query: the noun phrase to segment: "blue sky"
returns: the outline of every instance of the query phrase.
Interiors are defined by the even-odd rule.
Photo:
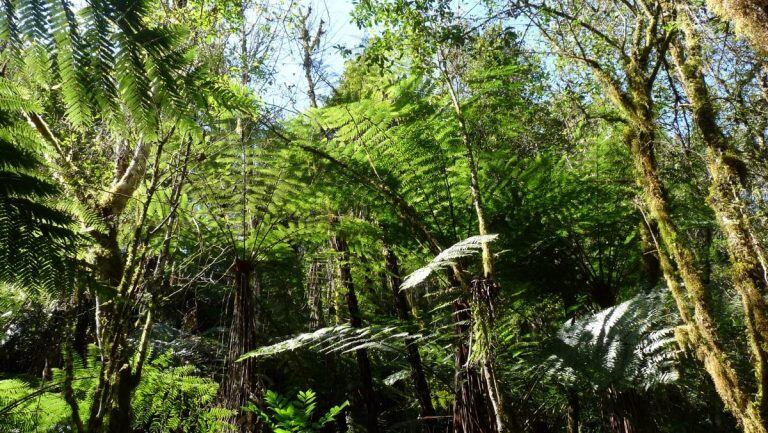
[[[322,18],[327,29],[318,58],[322,61],[323,75],[330,83],[335,84],[343,71],[344,59],[335,46],[339,45],[352,49],[359,46],[367,34],[374,30],[361,30],[349,20],[356,1],[350,0],[268,0],[277,5],[298,4],[303,10],[310,5],[316,18],[315,24]],[[259,94],[266,103],[286,109],[285,115],[302,111],[308,107],[308,100],[305,93],[307,87],[301,64],[301,58],[295,36],[290,34],[285,36],[288,42],[278,49],[275,83],[266,89],[260,89]],[[453,0],[453,8],[465,17],[482,17],[489,12],[481,0]],[[529,23],[522,16],[505,23],[523,32]],[[318,86],[318,95],[323,96],[328,95],[330,88],[321,82]],[[528,39],[534,33],[529,30]]]
[[[351,49],[359,46],[365,36],[363,32],[350,22],[350,14],[354,6],[351,0],[306,0],[298,2],[304,7],[310,4],[316,17],[314,25],[321,19],[325,22],[326,32],[322,42],[318,58],[322,61],[323,76],[330,82],[335,84],[343,71],[344,59],[335,46],[340,45]],[[306,83],[301,65],[301,56],[298,50],[298,45],[289,37],[289,41],[282,45],[276,67],[276,82],[261,95],[267,103],[285,107],[289,111],[300,111],[308,106],[308,100],[306,96]],[[318,93],[326,96],[329,91],[329,87],[321,82],[318,86]]]

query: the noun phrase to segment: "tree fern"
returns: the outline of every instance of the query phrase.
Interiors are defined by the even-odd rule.
[[[251,358],[265,358],[300,349],[307,349],[323,353],[353,353],[357,350],[364,349],[370,349],[386,351],[394,351],[399,350],[405,340],[427,341],[429,337],[419,334],[411,334],[396,326],[370,326],[362,328],[356,328],[349,325],[339,325],[322,328],[312,332],[303,333],[267,346],[260,347],[243,355],[240,360]]]
[[[445,270],[451,266],[457,264],[460,259],[476,254],[481,250],[483,243],[492,242],[499,236],[495,234],[490,235],[476,236],[470,237],[459,242],[446,249],[439,254],[427,265],[413,272],[406,277],[400,287],[401,290],[409,289],[417,286],[422,283],[433,274],[441,270]]]
[[[45,0],[20,0],[17,5],[20,18],[20,30],[30,37],[34,41],[46,46],[49,38],[48,25],[48,2]]]
[[[67,120],[81,131],[93,121],[95,116],[108,120],[113,127],[132,123],[133,128],[151,139],[156,132],[158,122],[157,115],[160,94],[175,95],[178,99],[178,85],[182,78],[181,69],[187,65],[177,27],[151,26],[145,17],[151,12],[152,1],[126,1],[112,2],[100,0],[90,1],[76,13],[69,0],[25,0],[18,3],[5,1],[0,26],[5,35],[7,48],[1,55],[26,74],[37,74],[42,77],[51,72],[56,83],[42,83],[49,88],[54,87],[60,91],[66,107]],[[31,58],[37,59],[29,70],[24,70],[23,51],[35,54]],[[165,108],[180,108],[171,104]],[[129,119],[122,118],[126,111]]]
[[[673,382],[677,377],[677,371],[675,367],[676,353],[673,324],[674,318],[665,300],[666,292],[658,292],[647,295],[639,295],[630,300],[582,319],[569,321],[559,331],[556,338],[547,345],[547,350],[551,355],[546,364],[549,372],[560,380],[570,382],[582,380],[592,387],[604,389],[610,386],[645,389],[661,384]]]
[[[14,0],[3,0],[0,4],[2,7],[2,11],[0,11],[0,40],[4,41],[0,53],[9,53],[8,57],[16,58],[18,55],[18,48],[20,44],[19,38],[20,30],[18,26],[17,18],[15,12]]]
[[[209,433],[232,432],[236,429],[226,421],[232,417],[231,411],[215,407],[215,401],[218,385],[213,380],[196,376],[195,366],[172,366],[172,355],[164,354],[152,361],[146,368],[143,379],[134,396],[132,405],[136,414],[133,427],[149,433],[196,432],[203,431]]]
[[[83,129],[91,123],[91,102],[93,95],[88,90],[88,82],[86,76],[87,57],[84,52],[82,37],[79,31],[79,24],[69,1],[65,0],[51,1],[51,32],[57,48],[55,55],[57,69],[62,85],[62,95],[66,108],[67,117],[75,127]]]
[[[39,148],[34,132],[22,121],[21,109],[30,106],[23,97],[6,81],[0,79],[0,165],[0,254],[0,280],[24,285],[40,287],[47,290],[69,290],[72,277],[74,234],[68,226],[71,222],[71,216],[52,206],[51,198],[58,191],[53,183],[40,177],[38,173],[42,167],[34,152]]]

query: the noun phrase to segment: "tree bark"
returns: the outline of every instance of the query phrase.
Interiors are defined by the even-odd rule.
[[[321,39],[324,33],[324,21],[321,20],[314,35],[310,35],[309,20],[312,14],[312,8],[308,7],[306,14],[302,15],[298,21],[299,41],[301,45],[302,53],[302,66],[307,84],[307,96],[309,101],[310,107],[314,108],[318,107],[315,81],[312,74],[313,58],[314,53],[319,47]]]
[[[469,363],[470,350],[467,343],[470,331],[471,311],[469,303],[462,299],[456,299],[453,304],[455,343],[456,350],[455,357],[453,426],[453,433],[506,433],[498,431],[496,421],[488,396],[487,383],[477,365]]]
[[[764,54],[768,54],[768,17],[768,1],[764,0],[707,0],[707,3],[712,10],[722,17],[733,22],[736,26],[737,31],[748,39],[756,49]]]
[[[425,432],[435,432],[437,427],[435,417],[436,413],[432,404],[430,390],[423,367],[418,344],[410,339],[406,341],[406,357],[411,370],[411,377],[420,409],[420,414]],[[385,258],[387,271],[390,277],[390,282],[395,310],[399,320],[408,324],[412,323],[408,302],[404,293],[400,290],[401,276],[397,258],[393,251],[385,246]]]
[[[62,354],[63,356],[63,368],[64,378],[62,386],[62,392],[64,400],[70,408],[72,425],[77,433],[85,433],[85,428],[80,415],[79,405],[75,396],[73,386],[74,378],[74,358],[75,346],[73,342],[75,335],[68,335],[76,328],[76,317],[79,307],[80,292],[78,287],[72,298],[72,302],[68,309],[65,325],[69,332],[64,337]]]
[[[147,164],[135,158],[146,158],[145,151],[136,150],[131,161],[124,169],[115,171],[115,187],[99,205],[100,215],[108,231],[93,234],[97,242],[96,261],[97,271],[102,280],[115,289],[115,296],[108,305],[99,308],[97,328],[97,338],[101,345],[102,367],[91,405],[88,432],[99,433],[105,426],[110,433],[130,433],[132,420],[131,397],[141,378],[142,365],[146,357],[147,334],[151,325],[151,302],[146,307],[146,322],[144,336],[141,342],[136,363],[131,364],[131,356],[127,341],[128,336],[135,330],[135,322],[140,296],[147,284],[152,284],[152,278],[146,280],[146,248],[153,233],[146,228],[148,210],[160,180],[160,161],[164,145],[171,137],[175,129],[174,125],[159,142],[155,154],[153,175],[138,220],[135,225],[131,242],[124,253],[118,245],[118,222],[127,202],[114,202],[110,197],[120,190],[131,197],[146,173]],[[183,164],[185,171],[189,150],[188,146]],[[184,183],[184,176],[180,176],[176,182]],[[156,267],[155,271],[162,273],[162,267]],[[125,165],[116,161],[117,166]]]
[[[322,307],[322,289],[320,285],[320,278],[321,264],[317,259],[313,259],[310,265],[307,278],[307,299],[309,310],[309,320],[308,327],[310,331],[313,331],[320,328],[324,321]]]
[[[258,335],[258,317],[255,292],[250,283],[254,280],[252,265],[249,261],[237,258],[233,264],[234,284],[234,294],[232,320],[229,332],[229,342],[225,375],[219,391],[219,401],[226,407],[238,412],[248,403],[253,401],[260,402],[264,389],[257,375],[256,358],[248,358],[240,362],[237,360],[245,353],[256,348]],[[248,412],[238,417],[237,421],[241,432],[251,432],[258,426],[258,417],[253,412]]]
[[[345,239],[337,234],[331,236],[331,246],[339,254],[339,263],[340,281],[346,292],[346,299],[350,325],[356,328],[362,327],[362,319],[354,286],[351,273],[349,250]],[[355,354],[360,376],[360,386],[359,391],[361,399],[366,411],[366,432],[371,433],[378,433],[378,409],[374,391],[371,364],[366,349],[356,349]]]
[[[660,266],[655,239],[659,236],[657,226],[652,222],[649,224],[641,221],[640,225],[641,243],[642,265],[644,280],[644,285],[648,291],[656,287],[662,275],[661,264]]]
[[[567,422],[567,433],[579,433],[580,429],[580,403],[578,394],[574,388],[571,387],[566,390],[567,404],[566,418]]]
[[[655,139],[655,134],[652,129],[627,131],[627,138],[630,144],[648,208],[653,219],[657,222],[662,241],[677,266],[679,274],[685,284],[688,300],[676,299],[678,306],[690,303],[693,308],[693,317],[689,317],[688,330],[695,352],[712,379],[718,392],[726,406],[743,425],[746,433],[762,433],[766,431],[759,414],[751,404],[736,371],[725,353],[715,322],[713,314],[708,305],[706,292],[694,260],[692,251],[680,234],[670,215],[665,192],[659,179],[653,154],[652,145]],[[682,290],[670,290],[675,297],[682,296]],[[667,282],[674,280],[674,276],[664,275]],[[683,310],[680,317],[684,317]]]
[[[673,289],[677,284],[673,275],[664,274],[681,311],[681,316],[685,321],[687,305],[690,301],[694,316],[687,318],[693,322],[688,322],[689,341],[712,379],[718,392],[726,406],[740,421],[748,433],[766,431],[759,414],[751,404],[734,368],[726,355],[711,311],[706,300],[706,292],[694,262],[692,251],[680,234],[669,213],[666,195],[658,176],[652,150],[652,144],[655,139],[652,129],[647,129],[638,133],[628,132],[637,168],[651,215],[658,224],[661,238],[665,246],[676,263],[679,274],[685,284],[688,299],[676,299],[682,295],[682,289]],[[662,267],[669,273],[671,264]]]
[[[614,387],[609,387],[604,397],[602,403],[605,420],[611,433],[651,433],[655,431],[651,425],[645,405],[647,404],[643,398],[634,390],[619,390]]]
[[[656,65],[651,65],[649,54],[655,52],[657,56],[664,56],[670,40],[668,34],[638,40],[623,66],[627,84],[621,85],[594,59],[584,57],[581,53],[574,56],[592,69],[596,77],[606,88],[607,95],[622,112],[626,122],[624,141],[630,149],[636,169],[637,177],[649,215],[649,219],[657,224],[662,244],[666,251],[659,256],[669,255],[667,262],[661,264],[664,274],[684,322],[686,343],[691,347],[713,381],[716,389],[726,407],[739,421],[746,433],[763,433],[767,431],[759,412],[750,400],[749,395],[725,352],[712,312],[708,304],[706,292],[700,273],[696,267],[692,250],[680,233],[671,217],[666,192],[659,177],[654,154],[656,131],[652,94],[653,83],[662,59],[656,58]],[[646,22],[648,17],[636,17],[638,27],[651,29],[658,24],[658,15],[650,17],[651,23]],[[677,274],[685,285],[677,284]],[[674,265],[678,267],[672,275]]]
[[[488,395],[493,412],[497,431],[502,432],[507,431],[507,423],[503,400],[496,381],[493,351],[493,312],[495,295],[498,289],[493,279],[493,258],[489,243],[484,240],[481,245],[482,253],[483,279],[473,282],[472,295],[472,316],[474,348],[469,348],[480,353],[472,353],[468,361],[472,363],[477,362],[481,365],[481,371],[487,386]],[[465,149],[465,155],[469,169],[470,179],[470,195],[473,202],[478,228],[478,234],[483,236],[488,234],[488,230],[479,178],[478,166],[474,153],[473,145],[458,95],[446,67],[441,70],[444,77],[459,128],[459,134]]]
[[[717,121],[717,116],[702,69],[701,47],[695,30],[685,9],[678,5],[678,22],[682,30],[683,39],[673,42],[671,49],[676,67],[693,112],[693,119],[707,148],[707,164],[712,178],[709,201],[725,239],[730,261],[731,278],[735,288],[741,296],[747,334],[752,354],[752,361],[758,388],[756,400],[765,416],[766,412],[765,394],[768,390],[768,309],[764,297],[768,290],[768,285],[748,218],[749,213],[744,199],[750,195],[745,186],[745,163],[739,159]]]

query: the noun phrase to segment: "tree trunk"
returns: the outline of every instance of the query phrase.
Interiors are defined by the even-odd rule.
[[[411,371],[411,377],[420,409],[420,416],[423,423],[424,431],[429,432],[435,432],[437,427],[435,417],[435,411],[431,399],[431,395],[429,387],[424,371],[417,343],[409,339],[406,343],[406,358],[409,364]],[[391,249],[385,247],[385,255],[387,271],[390,277],[390,282],[395,310],[399,320],[405,323],[412,323],[407,300],[405,294],[400,290],[401,278],[397,257]]]
[[[768,17],[768,1],[764,0],[708,0],[707,3],[712,10],[722,17],[733,21],[736,26],[738,32],[744,36],[751,42],[755,49],[762,52],[762,54],[768,54]]]
[[[657,286],[662,274],[657,251],[656,242],[659,235],[655,222],[641,222],[640,224],[642,263],[644,281],[644,285],[647,290],[651,290]]]
[[[633,390],[627,390],[621,391],[611,386],[607,390],[602,403],[604,416],[610,433],[651,433],[655,431],[652,427],[645,407],[646,403],[642,397]]]
[[[643,196],[651,220],[657,224],[660,240],[667,252],[660,252],[660,256],[669,254],[668,263],[661,263],[664,274],[686,327],[686,344],[690,345],[710,376],[725,406],[739,421],[746,433],[766,433],[766,428],[756,407],[751,404],[749,395],[725,352],[712,312],[708,304],[706,292],[700,273],[696,267],[692,250],[681,234],[671,218],[666,192],[658,175],[654,153],[656,137],[651,91],[653,86],[642,66],[641,59],[635,59],[628,67],[627,74],[628,80],[626,92],[619,88],[598,69],[597,73],[608,87],[609,94],[619,108],[623,110],[628,120],[624,139],[630,150],[635,164],[638,182],[643,192]],[[677,274],[682,280],[684,286],[677,284]],[[674,265],[678,266],[675,274],[671,274]]]
[[[313,259],[310,265],[307,277],[307,299],[309,310],[309,320],[308,327],[310,331],[313,331],[320,328],[323,322],[322,299],[322,290],[320,280],[321,263],[317,259]]]
[[[567,427],[567,433],[579,433],[580,429],[580,404],[578,394],[574,388],[569,388],[566,390],[567,402],[567,409],[566,413]]]
[[[242,259],[236,259],[233,268],[235,285],[232,318],[229,334],[229,345],[226,366],[226,372],[219,390],[219,400],[225,407],[239,412],[242,407],[252,401],[260,402],[264,389],[257,375],[256,358],[248,358],[240,362],[236,361],[245,353],[256,348],[258,333],[258,325],[257,310],[254,291],[250,284],[253,278],[253,270],[250,262]],[[249,412],[238,417],[238,423],[242,432],[252,432],[258,425],[258,419],[255,413]]]
[[[471,311],[469,303],[461,299],[453,302],[454,328],[456,342],[454,388],[453,433],[507,433],[497,431],[497,425],[488,396],[487,383],[476,365],[468,363],[470,353],[467,343],[470,331]]]
[[[97,306],[100,313],[97,317],[97,338],[100,343],[102,364],[98,382],[93,397],[90,410],[88,432],[101,433],[105,426],[110,433],[125,433],[130,432],[131,417],[130,398],[124,398],[127,393],[130,397],[131,385],[131,369],[127,344],[127,336],[131,330],[134,317],[133,305],[123,296],[135,282],[137,277],[135,269],[138,266],[133,258],[126,260],[127,265],[122,264],[121,252],[103,248],[104,260],[96,262],[102,281],[117,282],[116,289],[118,295],[107,305]],[[110,275],[110,272],[121,272],[118,276]],[[120,257],[110,256],[110,252]],[[119,269],[114,267],[119,264]]]
[[[487,390],[496,425],[496,429],[500,432],[504,432],[508,429],[504,408],[503,400],[496,381],[493,352],[491,352],[493,336],[493,310],[494,296],[486,296],[479,304],[473,301],[478,299],[477,294],[484,291],[495,294],[497,288],[493,278],[493,258],[489,243],[485,241],[481,243],[482,255],[483,276],[482,281],[473,282],[473,297],[472,314],[474,350],[481,353],[473,353],[470,357],[469,362],[478,362],[481,366],[482,375],[487,384]],[[447,69],[443,67],[443,72],[459,128],[459,134],[465,149],[465,154],[470,176],[470,195],[473,202],[478,228],[478,234],[483,236],[488,234],[488,229],[479,178],[478,166],[474,153],[473,145],[458,95]]]
[[[80,415],[79,405],[75,396],[73,386],[74,378],[74,358],[75,346],[74,341],[77,334],[74,331],[77,325],[77,314],[80,310],[79,302],[82,294],[78,285],[75,289],[75,292],[72,297],[72,301],[67,310],[65,325],[68,332],[64,337],[62,354],[63,356],[63,367],[64,379],[62,385],[62,391],[63,397],[70,409],[72,425],[77,433],[85,433],[85,428]]]
[[[362,319],[351,274],[349,250],[345,239],[334,234],[331,238],[331,244],[333,248],[339,255],[339,268],[341,283],[346,291],[346,297],[350,326],[357,328],[362,327]],[[360,376],[360,384],[359,393],[366,412],[366,429],[368,433],[378,433],[378,409],[375,397],[370,360],[366,349],[356,349],[355,354]]]
[[[312,15],[312,8],[308,7],[307,12],[298,18],[298,38],[301,45],[302,53],[302,66],[307,84],[307,95],[311,109],[318,107],[315,81],[313,75],[313,55],[319,47],[321,39],[324,33],[324,21],[321,20],[313,36],[310,33],[309,24],[309,19]]]
[[[665,251],[660,251],[661,266],[685,325],[678,333],[693,350],[714,383],[716,389],[725,406],[737,419],[746,433],[763,433],[767,431],[759,412],[750,397],[725,351],[711,310],[708,304],[706,290],[694,260],[693,252],[672,220],[666,194],[658,174],[654,153],[656,126],[652,94],[656,77],[672,38],[667,23],[658,23],[659,14],[640,12],[636,15],[637,36],[647,30],[647,37],[637,37],[630,52],[621,63],[625,79],[619,80],[595,58],[588,58],[584,52],[574,54],[571,58],[578,59],[593,70],[595,76],[605,88],[607,95],[622,112],[626,124],[624,140],[629,147],[635,164],[637,177],[650,219],[658,225],[660,239]],[[562,51],[570,52],[545,30],[544,35]],[[678,284],[677,275],[681,278],[684,285]],[[591,31],[597,37],[599,32]]]
[[[648,208],[653,219],[657,222],[662,241],[677,266],[680,276],[685,284],[688,299],[676,299],[678,306],[685,305],[690,302],[693,308],[693,323],[687,323],[692,344],[698,357],[711,377],[719,394],[726,406],[742,424],[746,433],[765,433],[766,429],[757,411],[750,403],[749,398],[738,378],[737,373],[728,358],[723,348],[713,315],[707,303],[707,296],[690,248],[680,235],[670,216],[666,195],[658,175],[653,154],[653,144],[655,137],[652,126],[648,125],[642,129],[635,127],[627,132],[627,139],[630,145]],[[671,290],[674,296],[681,296],[682,292]],[[674,280],[675,276],[665,275],[667,281]]]
[[[734,286],[741,296],[748,338],[752,354],[752,361],[758,387],[756,400],[765,416],[766,404],[765,394],[768,390],[768,309],[764,297],[768,291],[768,285],[748,219],[749,212],[744,201],[749,194],[745,187],[744,171],[746,164],[738,158],[717,121],[717,117],[701,67],[702,63],[701,50],[697,35],[684,8],[678,8],[678,19],[685,39],[672,44],[671,50],[680,78],[693,111],[693,118],[707,148],[707,163],[712,179],[709,201],[725,239],[730,260],[730,270]]]

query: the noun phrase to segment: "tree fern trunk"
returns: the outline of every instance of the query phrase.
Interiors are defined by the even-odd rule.
[[[488,396],[487,383],[475,364],[469,364],[469,347],[467,343],[470,331],[471,313],[470,304],[460,299],[453,302],[454,329],[456,341],[454,388],[453,433],[504,433],[497,430],[497,425]]]
[[[378,409],[374,391],[370,360],[366,349],[356,349],[355,355],[360,375],[360,384],[359,393],[366,412],[366,432],[371,433],[378,433]],[[339,254],[339,267],[341,284],[346,291],[346,298],[349,315],[350,326],[357,328],[362,327],[362,319],[352,278],[349,260],[350,256],[346,240],[335,234],[331,239],[332,248]]]
[[[567,426],[567,433],[580,433],[580,403],[578,394],[574,388],[570,387],[566,390],[567,404],[566,416]]]
[[[263,387],[257,376],[257,367],[255,358],[249,358],[240,362],[236,362],[243,354],[256,348],[258,328],[257,312],[255,298],[251,283],[253,277],[251,262],[237,258],[233,266],[234,278],[234,295],[231,326],[229,332],[229,341],[225,375],[219,390],[219,400],[225,407],[239,412],[242,407],[248,403],[254,401],[259,404],[263,391]],[[255,414],[248,412],[237,419],[241,432],[251,432],[258,426],[258,420]]]
[[[418,344],[409,340],[406,344],[406,358],[409,364],[411,371],[411,377],[419,405],[420,412],[425,432],[433,432],[437,429],[435,417],[435,411],[431,399],[431,395],[429,387],[423,367],[419,350]],[[401,280],[401,276],[397,258],[391,249],[385,248],[386,267],[390,277],[391,283],[391,287],[395,309],[398,319],[406,323],[410,323],[411,319],[407,300],[405,294],[400,290]]]
[[[508,429],[505,411],[502,397],[498,389],[493,362],[494,357],[491,352],[493,336],[492,334],[493,318],[485,313],[492,314],[494,298],[489,296],[479,304],[475,303],[472,308],[473,338],[477,343],[473,349],[480,352],[473,355],[468,362],[478,362],[481,366],[481,373],[487,385],[487,390],[497,430],[503,432]],[[443,73],[453,108],[459,128],[459,135],[465,149],[465,156],[469,170],[470,180],[470,194],[474,207],[478,228],[478,234],[482,236],[488,234],[488,227],[479,179],[478,164],[475,157],[473,145],[458,95],[447,69],[443,68]],[[493,259],[489,242],[482,241],[482,256],[483,278],[475,287],[496,287],[493,278]],[[477,299],[476,290],[472,299]]]
[[[311,332],[321,327],[323,322],[322,301],[322,292],[320,282],[320,278],[321,264],[317,259],[313,259],[308,270],[307,281],[307,301],[309,309],[309,318],[308,327]]]
[[[602,402],[604,415],[608,428],[611,433],[651,433],[655,432],[648,417],[646,408],[647,402],[636,392],[632,390],[619,390],[612,386],[607,389]]]

